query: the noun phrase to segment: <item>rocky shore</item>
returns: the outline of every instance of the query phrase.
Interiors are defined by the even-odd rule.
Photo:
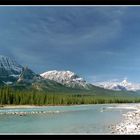
[[[54,111],[38,111],[24,112],[15,112],[17,111],[13,112],[15,111],[9,112],[0,112],[0,115],[14,115],[25,116],[29,114],[39,114],[43,113],[41,114],[48,113],[52,113],[50,114],[56,113],[60,113],[60,111],[56,111],[58,110]]]
[[[50,113],[48,114],[52,113],[50,114],[56,113],[60,113],[60,111],[58,110],[51,111],[47,110],[35,110],[34,109],[34,108],[38,108],[39,109],[41,107],[41,108],[45,107],[45,108],[48,106],[39,106],[27,105],[3,105],[5,106],[0,106],[1,112],[0,110],[0,115],[12,115],[25,116],[29,114],[41,114]],[[17,109],[27,109],[27,111],[17,111]],[[28,111],[28,109],[33,109],[32,111]]]
[[[44,107],[48,107],[46,106],[42,106],[28,105],[2,105],[1,104],[0,109],[7,108],[11,108],[15,109],[18,108],[16,109],[20,108],[18,109],[23,108],[35,108]]]
[[[121,122],[118,124],[114,126],[112,126],[112,131],[113,129],[112,133],[115,134],[140,134],[140,105],[138,106],[137,106],[135,111],[130,111],[125,114],[123,114],[123,118],[122,122]]]

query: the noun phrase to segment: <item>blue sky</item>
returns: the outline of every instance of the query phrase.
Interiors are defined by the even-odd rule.
[[[40,73],[51,70],[69,70],[75,72],[89,81],[94,83],[95,82],[110,80],[121,80],[127,77],[129,81],[140,82],[140,11],[140,7],[114,6],[108,6],[72,7],[35,7],[23,7],[19,6],[11,7],[2,6],[0,9],[0,54],[12,57],[19,63],[24,66],[27,65],[36,72]]]

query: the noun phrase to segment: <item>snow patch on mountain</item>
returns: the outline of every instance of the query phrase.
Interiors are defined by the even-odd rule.
[[[7,84],[5,85],[10,85],[14,82],[8,81],[3,83]]]
[[[108,81],[110,82],[103,82],[97,83],[94,85],[107,89],[115,90],[122,91],[120,90],[134,91],[140,90],[140,84],[138,83],[132,83],[127,81],[127,79],[125,79],[121,82],[114,82]]]

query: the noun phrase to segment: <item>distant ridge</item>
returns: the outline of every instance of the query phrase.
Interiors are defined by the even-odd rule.
[[[125,78],[122,82],[103,82],[96,84],[97,86],[107,89],[116,90],[120,91],[124,90],[131,91],[135,91],[140,90],[140,84],[132,83],[128,82]]]

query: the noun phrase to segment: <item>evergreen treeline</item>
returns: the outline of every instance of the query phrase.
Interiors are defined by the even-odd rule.
[[[6,104],[13,105],[63,105],[82,104],[96,104],[101,103],[99,104],[108,103],[133,103],[140,102],[140,98],[132,97],[120,97],[114,96],[110,97],[104,96],[98,96],[83,94],[66,94],[58,93],[60,94],[42,92],[34,91],[20,91],[12,89],[11,87],[6,86],[1,88],[0,89],[0,105],[8,105]]]

